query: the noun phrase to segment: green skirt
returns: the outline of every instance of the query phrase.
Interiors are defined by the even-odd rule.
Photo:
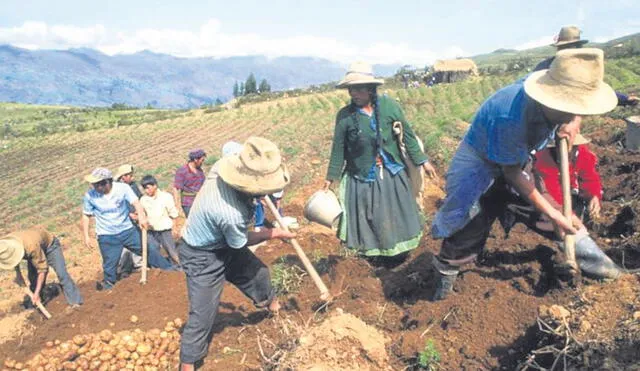
[[[361,254],[367,256],[394,256],[415,249],[418,245],[422,235],[422,219],[411,190],[411,183],[404,169],[394,176],[385,168],[383,178],[376,171],[376,180],[372,182],[362,182],[345,173],[340,183],[338,197],[344,210],[337,236],[345,243],[348,248],[357,250]]]

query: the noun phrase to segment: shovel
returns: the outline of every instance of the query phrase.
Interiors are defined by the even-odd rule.
[[[326,286],[302,249],[295,238],[290,240],[296,252],[320,293],[320,299],[327,302],[330,298],[330,294]],[[287,226],[284,223],[278,211],[268,195],[264,199],[268,207],[276,219],[281,228],[288,232]]]
[[[142,255],[142,266],[141,277],[139,282],[142,284],[147,284],[147,276],[148,254],[147,231],[145,227],[141,227],[141,233]]]
[[[568,222],[572,223],[573,212],[570,185],[569,163],[568,154],[568,140],[565,138],[558,138],[557,146],[559,150],[561,179],[563,202],[563,213]],[[564,236],[564,247],[567,265],[569,265],[574,272],[578,272],[578,266],[576,262],[575,247],[575,235],[566,233]]]

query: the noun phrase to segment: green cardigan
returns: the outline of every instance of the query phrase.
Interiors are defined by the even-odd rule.
[[[340,110],[337,115],[330,160],[326,180],[340,180],[346,160],[346,171],[351,175],[356,175],[360,178],[365,179],[376,160],[376,132],[370,127],[370,117],[360,112],[356,112],[357,126],[353,117],[354,113],[352,106],[348,105]],[[378,97],[379,113],[379,123],[381,131],[383,150],[392,157],[394,161],[400,164],[403,163],[397,141],[392,129],[393,122],[398,121],[402,122],[404,130],[404,142],[410,158],[415,165],[420,165],[428,159],[420,148],[410,124],[406,120],[399,104],[391,98],[383,95]]]

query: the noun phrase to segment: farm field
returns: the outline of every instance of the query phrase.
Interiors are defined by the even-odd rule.
[[[501,231],[496,228],[478,265],[468,267],[456,287],[457,294],[445,302],[432,303],[426,300],[433,289],[429,265],[440,244],[426,233],[420,246],[405,263],[392,269],[377,268],[344,252],[329,230],[303,222],[302,205],[313,192],[321,187],[327,166],[335,113],[349,100],[345,92],[336,91],[245,105],[218,113],[206,110],[146,112],[142,110],[126,111],[133,125],[95,125],[83,131],[72,130],[6,139],[0,142],[0,192],[3,206],[0,210],[0,233],[39,224],[61,237],[71,276],[80,282],[86,304],[74,311],[66,311],[64,300],[60,295],[47,305],[55,318],[45,322],[34,312],[27,316],[19,304],[20,292],[6,272],[0,273],[0,360],[10,357],[24,363],[53,340],[70,340],[74,335],[112,331],[161,328],[174,317],[186,318],[187,304],[182,274],[151,271],[149,284],[141,288],[135,275],[119,283],[113,293],[95,292],[95,282],[101,272],[99,252],[82,247],[80,223],[81,197],[88,187],[81,178],[97,165],[114,169],[123,162],[135,165],[137,179],[148,173],[155,175],[166,190],[189,150],[200,146],[209,153],[205,171],[215,162],[223,142],[261,135],[278,143],[294,177],[285,197],[285,212],[301,220],[300,241],[337,299],[323,308],[309,278],[298,272],[299,281],[284,285],[281,294],[286,308],[275,318],[255,311],[250,302],[232,287],[226,287],[211,349],[203,369],[274,369],[319,364],[353,368],[350,358],[365,369],[418,369],[428,340],[435,348],[440,369],[516,369],[541,363],[548,369],[556,358],[553,351],[533,353],[552,345],[567,355],[568,368],[619,369],[640,362],[634,352],[640,344],[640,280],[631,274],[615,282],[586,281],[577,289],[567,289],[559,283],[552,270],[555,249],[550,243],[518,227],[506,241]],[[640,113],[637,109],[618,109],[604,118],[589,118],[583,128],[600,160],[605,189],[603,217],[593,225],[594,235],[610,256],[630,269],[640,267],[640,226],[638,196],[639,154],[624,150],[624,117]],[[437,168],[442,175],[476,108],[485,98],[517,77],[491,76],[448,85],[414,89],[391,89],[385,92],[400,101]],[[339,310],[357,317],[387,338],[384,357],[373,359],[366,351],[355,352],[318,341],[325,353],[304,357],[294,354],[301,338]],[[627,92],[640,91],[640,57],[608,61],[607,80],[617,89]],[[12,107],[14,121],[27,128],[37,128],[39,117],[50,117],[54,111],[73,111],[80,121],[93,114],[80,109],[55,107],[39,108],[3,104],[0,113]],[[258,255],[278,274],[299,264],[290,246],[274,240],[258,250]],[[558,304],[568,309],[570,316],[545,322],[564,321],[571,330],[550,335],[540,331],[537,320],[545,317],[538,309]],[[433,215],[443,192],[434,184],[427,194],[427,220]],[[135,325],[128,320],[132,314],[141,318]]]

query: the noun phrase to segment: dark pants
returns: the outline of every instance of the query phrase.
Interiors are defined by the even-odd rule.
[[[103,266],[104,282],[106,288],[110,288],[115,284],[117,276],[117,268],[123,248],[125,248],[138,255],[142,255],[141,242],[141,235],[137,228],[133,227],[129,229],[114,235],[98,235],[98,242],[103,261]],[[148,244],[148,266],[168,270],[170,270],[174,268],[168,260],[160,255],[157,245],[153,244]]]
[[[497,179],[493,186],[480,198],[481,211],[463,228],[443,240],[440,252],[437,257],[444,264],[454,267],[473,261],[483,250],[495,219],[499,219],[507,235],[512,227],[520,221],[532,230],[546,238],[553,240],[557,240],[552,224],[543,218],[537,210],[525,200],[510,190],[503,179]]]
[[[61,246],[58,239],[54,238],[52,243],[45,251],[48,265],[53,269],[57,276],[66,299],[69,305],[79,304],[83,304],[83,299],[78,288],[66,270],[66,265]],[[29,277],[31,292],[35,291],[38,273],[37,270],[30,260],[28,260],[28,279]]]
[[[160,246],[166,251],[169,257],[175,264],[179,264],[179,259],[174,239],[171,230],[165,230],[163,231],[148,231],[148,236],[149,244],[152,244]]]
[[[193,248],[180,239],[178,244],[179,256],[186,276],[189,304],[189,316],[182,334],[180,356],[181,362],[192,364],[202,359],[206,356],[212,332],[225,279],[236,286],[260,308],[268,306],[274,298],[275,293],[272,287],[268,268],[246,247],[239,249],[226,248],[215,250],[206,250]]]
[[[188,217],[191,207],[191,205],[187,206],[186,205],[182,205],[182,208],[184,212],[185,216],[185,218]]]

